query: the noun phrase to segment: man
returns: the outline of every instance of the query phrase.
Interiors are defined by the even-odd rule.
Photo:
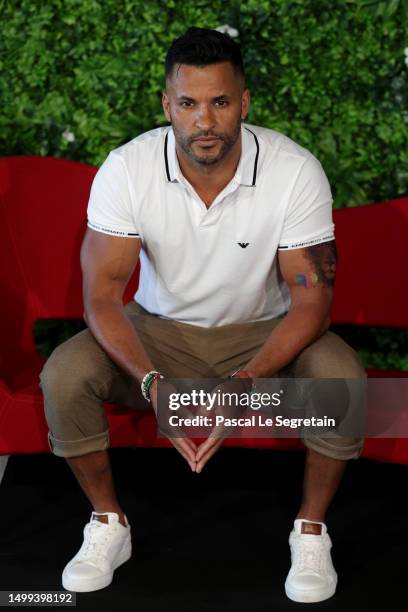
[[[115,569],[131,557],[130,526],[115,494],[108,454],[109,434],[102,402],[118,402],[134,407],[151,405],[157,414],[158,377],[171,378],[204,378],[233,376],[226,385],[240,385],[243,378],[267,378],[282,374],[299,378],[365,378],[364,370],[355,352],[328,328],[336,263],[330,187],[319,161],[308,151],[277,131],[244,124],[250,105],[239,46],[227,36],[213,30],[190,28],[167,52],[163,109],[171,126],[148,131],[111,152],[94,178],[88,208],[88,228],[81,248],[86,329],[56,348],[40,374],[52,453],[66,458],[94,510],[85,529],[84,544],[63,571],[63,587],[76,591],[92,591],[109,585]],[[304,438],[307,451],[302,502],[289,539],[293,562],[285,584],[286,594],[295,601],[316,603],[334,594],[338,580],[330,556],[331,543],[324,520],[348,460],[360,456],[363,438],[326,438],[315,435]],[[170,438],[193,472],[199,473],[221,444],[221,438],[210,437],[198,447],[189,437]],[[123,293],[140,255],[141,275],[135,299],[123,307]]]

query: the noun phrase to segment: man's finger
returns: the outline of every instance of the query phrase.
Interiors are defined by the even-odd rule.
[[[182,450],[185,454],[189,461],[196,463],[196,454],[186,442],[186,438],[177,438],[171,441],[175,443],[176,447]]]
[[[187,453],[178,444],[173,441],[173,445],[174,447],[187,462],[192,472],[195,472],[196,468],[196,463],[190,459]]]
[[[197,447],[196,443],[192,440],[189,437],[184,438],[184,439],[190,448],[196,453],[197,449]]]
[[[196,455],[196,461],[199,462],[202,458],[208,451],[210,449],[215,445],[217,444],[218,440],[219,439],[210,437],[201,444],[198,449]]]
[[[194,454],[188,446],[183,443],[185,439],[175,438],[177,439],[171,438],[170,440],[178,452],[185,458],[193,472],[196,471],[196,462]]]
[[[160,428],[160,432],[165,435],[168,439],[172,440],[175,439],[179,440],[183,440],[187,447],[191,449],[195,456],[197,449],[197,444],[187,436],[183,428],[178,426],[166,426],[166,429]]]
[[[199,447],[197,453],[197,461],[199,461],[202,456],[207,450],[210,447],[219,442],[222,442],[232,432],[232,428],[230,428],[223,426],[215,426],[211,432],[209,437]]]
[[[222,439],[219,439],[215,444],[208,448],[207,452],[201,457],[201,460],[197,460],[195,472],[200,473],[205,465],[208,461],[215,453],[221,445],[222,443]]]

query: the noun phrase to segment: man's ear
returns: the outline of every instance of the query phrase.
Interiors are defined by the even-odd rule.
[[[250,105],[250,96],[249,89],[245,88],[242,97],[242,98],[241,119],[244,120],[247,116],[249,111]]]
[[[167,120],[171,123],[170,110],[169,98],[168,97],[166,91],[163,91],[162,98],[162,104],[164,112],[165,115]]]

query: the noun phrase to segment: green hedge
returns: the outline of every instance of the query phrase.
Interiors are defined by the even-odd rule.
[[[247,71],[247,83],[251,91],[252,105],[248,121],[281,131],[313,152],[321,161],[330,181],[336,207],[359,205],[398,197],[408,193],[408,123],[407,48],[408,3],[403,0],[375,1],[339,0],[248,0],[242,2],[186,0],[181,1],[81,0],[4,1],[0,0],[1,14],[0,58],[0,93],[2,104],[0,116],[0,155],[37,154],[68,158],[99,165],[110,150],[131,139],[141,132],[166,123],[161,106],[165,54],[170,42],[190,25],[213,27],[228,24],[238,31]]]
[[[252,106],[249,121],[281,131],[308,148],[321,160],[331,183],[336,206],[349,206],[398,197],[408,192],[407,141],[408,123],[407,67],[405,60],[408,3],[396,0],[385,2],[363,2],[339,0],[250,0],[235,2],[185,0],[181,1],[79,0],[23,0],[6,3],[2,6],[0,48],[0,93],[2,104],[0,119],[1,154],[36,154],[66,157],[99,165],[110,150],[141,132],[166,123],[161,107],[165,53],[171,41],[190,25],[214,27],[227,23],[238,30],[252,95]],[[68,131],[75,135],[75,142],[69,142],[64,136]]]

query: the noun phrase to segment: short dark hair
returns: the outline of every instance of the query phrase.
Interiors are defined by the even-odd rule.
[[[196,66],[204,66],[224,62],[230,62],[236,71],[245,79],[244,67],[240,47],[229,35],[211,29],[194,27],[190,27],[183,35],[174,40],[167,53],[165,63],[165,79],[170,78],[175,64],[184,64]]]

